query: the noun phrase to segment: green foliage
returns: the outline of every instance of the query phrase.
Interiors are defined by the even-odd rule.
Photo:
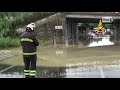
[[[46,45],[49,40],[49,38],[45,36],[41,36],[40,38],[39,36],[39,41],[41,45]]]
[[[16,31],[17,28],[21,27],[30,23],[30,22],[34,22],[41,19],[51,15],[55,13],[56,12],[0,12],[0,48],[15,47],[20,46],[20,42],[18,37],[19,37]],[[47,40],[46,38],[43,38],[39,41],[43,44],[45,44]]]
[[[16,29],[25,25],[31,22],[34,22],[38,20],[46,17],[52,14],[54,14],[54,12],[0,12],[0,38],[7,37],[7,36],[12,37],[18,37],[18,34],[16,33]]]
[[[0,48],[5,48],[12,47],[16,47],[20,46],[20,42],[19,38],[13,38],[8,37],[4,38],[0,38]]]

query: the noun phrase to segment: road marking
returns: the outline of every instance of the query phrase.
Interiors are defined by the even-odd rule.
[[[105,75],[101,66],[99,66],[100,74],[101,74],[101,78],[105,78]]]
[[[0,71],[0,73],[1,73],[8,70],[9,69],[15,66],[15,65],[8,67]]]

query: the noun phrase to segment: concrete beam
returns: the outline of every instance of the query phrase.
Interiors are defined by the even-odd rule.
[[[90,18],[101,19],[103,17],[111,17],[115,19],[120,19],[120,16],[114,16],[106,15],[108,16],[103,15],[99,16],[101,15],[85,15],[73,14],[66,14],[66,18]]]

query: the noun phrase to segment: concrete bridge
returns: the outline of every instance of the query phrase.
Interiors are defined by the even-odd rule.
[[[65,43],[66,47],[68,47],[70,39],[73,38],[71,39],[77,42],[78,42],[78,33],[77,24],[80,23],[98,23],[100,19],[107,17],[109,17],[113,20],[111,22],[107,22],[104,24],[110,24],[114,27],[115,27],[114,29],[116,33],[115,32],[116,39],[120,37],[120,29],[119,31],[120,27],[120,12],[66,12],[62,13],[64,14],[65,21],[64,25],[65,29],[64,32],[65,30]],[[76,37],[74,40],[74,36],[76,36]]]
[[[36,28],[38,32],[38,36],[49,36],[53,38],[56,37],[56,43],[60,42],[64,44],[67,48],[71,39],[77,42],[78,42],[78,33],[77,24],[80,23],[98,23],[100,19],[102,19],[104,17],[110,17],[112,18],[112,22],[106,23],[104,24],[111,24],[113,26],[116,33],[115,32],[116,39],[118,38],[119,40],[120,34],[120,12],[59,12],[53,15],[37,21],[38,22],[35,22],[37,27]],[[62,26],[62,29],[55,29],[55,26]]]

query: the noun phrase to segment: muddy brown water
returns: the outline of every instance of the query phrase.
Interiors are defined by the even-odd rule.
[[[84,65],[80,66],[77,66],[77,64],[74,65],[68,64],[66,66],[62,67],[55,67],[39,66],[37,68],[37,72],[36,74],[37,78],[120,78],[120,67],[119,63],[114,64],[116,65],[104,65],[106,64],[102,65],[95,65],[91,66],[87,65],[89,66]],[[14,66],[2,64],[0,64],[0,78],[24,78],[24,72],[23,74],[24,67],[22,66]],[[89,47],[92,48],[90,47],[104,46],[115,45],[115,40],[114,38],[110,38],[108,35],[107,37],[90,39],[81,41],[79,41],[79,47],[83,48],[81,47],[84,46]],[[5,55],[1,54],[1,61],[3,57],[4,59],[5,57]],[[62,52],[56,52],[59,53],[64,53]]]

